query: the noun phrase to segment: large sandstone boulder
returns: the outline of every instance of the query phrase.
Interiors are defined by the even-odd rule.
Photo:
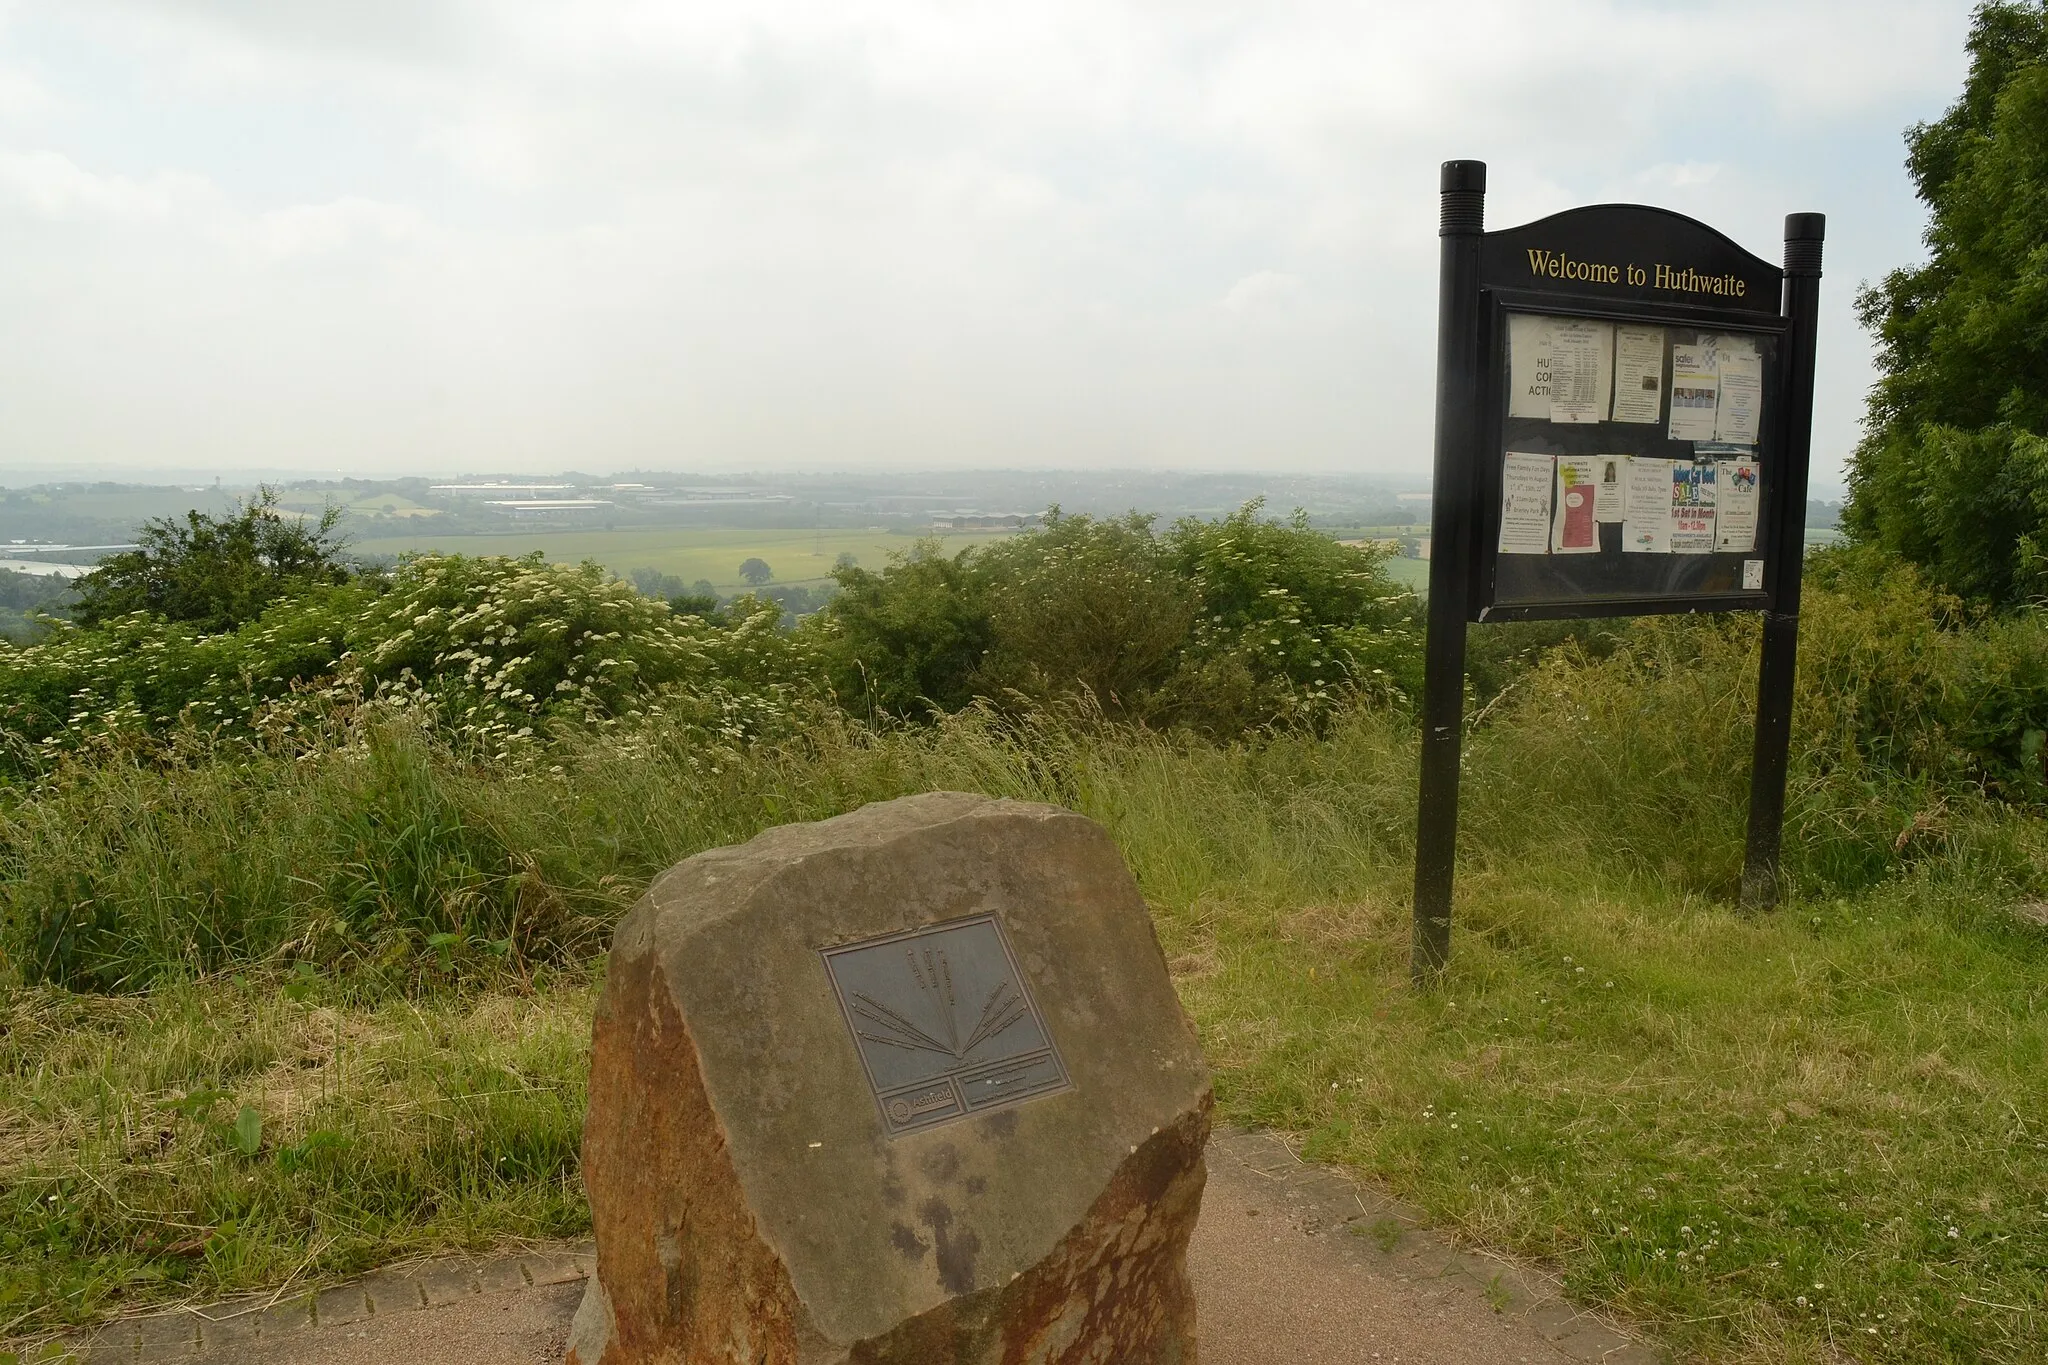
[[[1143,1365],[1194,1362],[1194,1307],[1183,1258],[1198,1212],[1210,1107],[1209,1076],[1169,981],[1144,903],[1110,838],[1095,823],[1052,807],[945,792],[878,804],[830,821],[772,829],[746,845],[699,854],[665,873],[619,927],[596,1024],[583,1168],[596,1230],[598,1269],[573,1328],[568,1359],[578,1365],[709,1362],[743,1365],[949,1365],[953,1362]]]

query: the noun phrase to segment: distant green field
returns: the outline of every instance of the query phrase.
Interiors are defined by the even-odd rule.
[[[862,568],[880,569],[892,554],[906,553],[918,542],[914,536],[874,531],[814,531],[730,528],[663,528],[557,531],[535,530],[500,534],[438,535],[424,524],[416,532],[353,541],[351,548],[365,554],[395,554],[430,550],[477,555],[523,555],[539,549],[551,562],[575,563],[593,559],[622,577],[647,567],[678,576],[687,583],[707,580],[726,593],[745,587],[738,566],[755,556],[769,564],[776,584],[807,585],[825,582],[839,554],[850,553]],[[939,538],[947,553],[998,538],[1004,533],[952,533]]]
[[[394,492],[371,492],[350,500],[338,499],[332,490],[293,490],[280,495],[280,506],[308,515],[316,515],[329,505],[339,506],[349,513],[367,518],[394,517],[398,518],[431,517],[443,515],[440,509],[428,507]]]
[[[1388,575],[1395,583],[1419,593],[1426,590],[1429,572],[1429,562],[1424,560],[1396,557],[1385,558],[1383,565]]]

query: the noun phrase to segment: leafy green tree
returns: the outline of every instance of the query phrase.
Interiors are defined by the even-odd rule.
[[[1419,691],[1421,650],[1417,599],[1387,578],[1383,554],[1345,546],[1311,529],[1300,511],[1285,525],[1264,519],[1257,501],[1218,521],[1181,520],[1165,538],[1170,564],[1198,596],[1199,608],[1183,652],[1182,667],[1161,707],[1201,728],[1215,732],[1310,715],[1353,689],[1381,700],[1401,703]]]
[[[831,685],[844,705],[907,717],[960,709],[974,699],[976,673],[995,636],[973,546],[950,558],[940,554],[935,539],[878,573],[854,567],[833,572],[840,589],[827,610],[816,617]]]
[[[638,591],[644,596],[655,598],[670,598],[686,594],[690,591],[680,577],[651,567],[633,569],[629,576]]]
[[[838,570],[839,593],[812,627],[841,701],[906,717],[958,709],[980,697],[999,706],[1039,704],[1086,693],[1110,716],[1226,734],[1269,723],[1315,718],[1357,692],[1399,704],[1418,684],[1420,648],[1414,597],[1390,583],[1377,557],[1313,532],[1299,514],[1290,525],[1266,521],[1257,502],[1220,521],[1182,521],[1162,535],[1144,515],[1105,519],[1049,513],[1044,528],[944,557],[932,543],[879,572]]]
[[[1062,515],[1054,508],[1040,531],[993,543],[977,556],[990,613],[993,647],[976,671],[977,690],[992,696],[1012,692],[1043,700],[1086,691],[1110,714],[1141,713],[1179,663],[1197,605],[1196,594],[1152,529],[1152,518],[1135,513],[1114,520]]]
[[[716,591],[704,592],[691,591],[672,594],[667,599],[671,612],[680,616],[696,616],[711,620],[717,620],[720,603]]]
[[[334,531],[343,511],[330,505],[317,519],[308,520],[280,510],[276,491],[266,486],[224,517],[189,510],[182,523],[173,518],[150,519],[138,533],[139,548],[112,556],[78,581],[73,619],[89,628],[135,612],[145,612],[210,633],[230,630],[257,618],[270,604],[320,586],[346,583],[352,575]]]
[[[1933,580],[1966,597],[2009,604],[2048,593],[2048,253],[2048,7],[2037,1],[1980,6],[1968,44],[1972,64],[1962,96],[1939,120],[1909,130],[1907,167],[1931,213],[1926,264],[1893,272],[1858,298],[1860,316],[1877,338],[1882,377],[1872,393],[1865,436],[1855,455],[1843,525],[1853,539],[1892,550],[1921,566]]]
[[[749,557],[738,567],[741,578],[749,584],[757,587],[765,584],[773,578],[771,567],[763,560],[757,557]]]

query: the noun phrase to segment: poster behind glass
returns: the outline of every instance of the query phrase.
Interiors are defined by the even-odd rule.
[[[1765,588],[1766,420],[1778,396],[1776,334],[1506,311],[1502,347],[1504,406],[1496,459],[1493,606],[1643,602],[1759,591]]]

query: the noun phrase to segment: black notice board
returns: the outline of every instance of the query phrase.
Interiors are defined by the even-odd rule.
[[[1434,498],[1417,819],[1412,976],[1419,986],[1435,980],[1449,958],[1469,621],[1760,609],[1762,645],[1742,899],[1758,909],[1776,902],[1791,718],[1825,215],[1787,215],[1782,270],[1691,218],[1644,206],[1589,206],[1501,232],[1484,231],[1486,164],[1462,159],[1442,165]],[[1610,476],[1627,480],[1621,503],[1614,503]],[[1711,521],[1704,512],[1707,488],[1716,496]],[[1739,507],[1719,495],[1739,488]]]
[[[1776,494],[1787,468],[1787,321],[1779,312],[1782,272],[1695,219],[1640,205],[1587,207],[1482,236],[1479,261],[1482,422],[1475,462],[1470,619],[1491,621],[1763,608],[1771,605],[1780,518],[1804,513]],[[1548,507],[1531,501],[1547,461]]]

